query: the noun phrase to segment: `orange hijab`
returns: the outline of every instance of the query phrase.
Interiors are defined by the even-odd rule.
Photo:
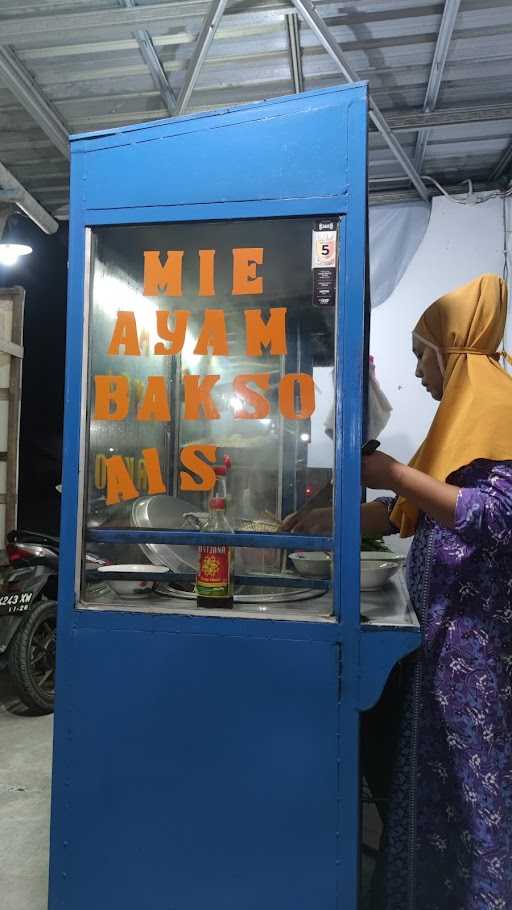
[[[512,378],[500,367],[496,353],[503,338],[507,312],[507,292],[505,282],[496,275],[485,274],[435,301],[424,313],[413,332],[420,342],[436,349],[444,377],[443,396],[427,437],[410,463],[415,468],[443,482],[456,470],[478,459],[486,459],[498,462],[512,459]],[[415,532],[420,512],[408,499],[399,498],[390,518],[399,529],[402,537],[410,536]]]

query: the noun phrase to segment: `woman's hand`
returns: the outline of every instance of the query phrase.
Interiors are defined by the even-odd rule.
[[[453,485],[438,480],[420,471],[399,462],[384,453],[378,452],[362,458],[362,484],[371,489],[383,489],[390,490],[413,503],[420,511],[425,513],[445,527],[453,528],[455,524],[455,512],[459,488]]]
[[[387,505],[383,501],[377,500],[361,504],[360,511],[360,519],[361,537],[378,538],[388,535],[397,530],[390,522]]]
[[[285,518],[281,525],[280,530],[286,532],[307,534],[330,535],[332,530],[332,507],[311,509],[302,513],[299,512],[293,513]]]
[[[366,488],[381,490],[390,490],[394,492],[398,492],[401,474],[405,466],[391,457],[382,452],[377,452],[368,456],[363,456],[362,463],[362,483]]]
[[[455,523],[455,509],[459,488],[433,478],[392,458],[384,453],[378,452],[362,458],[362,484],[370,489],[389,490],[410,500],[422,511],[446,527],[453,528]],[[332,506],[324,508],[317,508],[291,514],[281,524],[282,531],[300,534],[330,535],[332,531]],[[380,503],[370,503],[362,506],[362,529],[364,534],[373,533],[385,533],[390,524],[385,507]]]

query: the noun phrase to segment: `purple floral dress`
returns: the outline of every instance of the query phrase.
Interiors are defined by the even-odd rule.
[[[387,910],[512,910],[512,463],[477,461],[453,474],[449,481],[463,488],[457,501],[455,530],[449,530],[423,516],[407,559],[408,590],[423,631],[423,645],[419,656],[409,661],[406,705],[383,851],[383,878],[379,904]]]

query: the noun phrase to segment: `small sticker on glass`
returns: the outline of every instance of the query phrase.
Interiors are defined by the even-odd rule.
[[[312,268],[334,268],[336,265],[336,249],[337,235],[335,230],[324,230],[320,231],[314,230],[313,235],[312,260]]]
[[[315,224],[312,236],[313,305],[319,307],[334,307],[336,300],[336,275],[337,253],[337,221],[318,220]]]

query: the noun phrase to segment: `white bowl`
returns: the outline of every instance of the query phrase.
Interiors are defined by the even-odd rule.
[[[169,569],[165,566],[157,566],[145,564],[138,565],[134,564],[126,565],[111,564],[98,567],[97,571],[105,576],[105,580],[115,593],[120,597],[135,597],[147,594],[154,584],[153,580],[146,579],[138,577],[132,580],[126,579],[121,580],[108,578],[109,573],[131,573],[141,576],[147,573],[167,573]]]
[[[380,590],[396,573],[403,564],[405,558],[399,554],[374,551],[361,552],[360,571],[360,586],[362,591]]]
[[[306,577],[329,578],[331,574],[331,558],[329,554],[321,551],[315,552],[295,552],[288,555],[295,568],[302,576]]]

